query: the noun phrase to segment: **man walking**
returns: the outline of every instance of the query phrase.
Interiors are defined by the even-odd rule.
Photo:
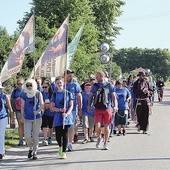
[[[74,142],[77,142],[78,138],[78,126],[76,121],[77,117],[77,113],[80,118],[82,115],[82,98],[80,84],[79,86],[78,82],[73,81],[73,74],[74,72],[70,70],[66,70],[65,74],[66,82],[66,90],[70,91],[73,95],[74,99],[73,104],[73,108],[72,112],[73,118],[73,122],[74,124],[70,126],[68,133],[68,151],[73,151],[72,142],[73,142],[73,138],[74,138]]]
[[[96,148],[99,148],[101,143],[101,124],[105,123],[104,124],[104,147],[102,147],[106,150],[108,150],[108,146],[109,130],[109,125],[111,124],[112,120],[112,113],[116,113],[118,106],[116,96],[114,91],[114,87],[109,82],[105,81],[105,74],[103,71],[99,71],[96,73],[96,77],[97,83],[94,83],[91,89],[91,91],[88,104],[88,111],[90,111],[92,102],[92,100],[95,108],[94,115],[95,113],[95,125],[98,138],[96,145]],[[113,110],[112,107],[112,105],[113,106]],[[94,97],[94,102],[93,100]],[[113,101],[113,105],[112,104]]]

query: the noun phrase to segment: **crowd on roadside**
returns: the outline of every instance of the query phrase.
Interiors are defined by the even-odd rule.
[[[137,76],[130,75],[127,79],[120,79],[118,80],[108,79],[107,74],[103,71],[97,71],[94,77],[91,77],[81,85],[76,81],[74,79],[74,72],[70,70],[65,70],[63,77],[56,77],[54,82],[47,80],[35,79],[27,79],[26,81],[22,78],[18,78],[17,82],[17,86],[12,92],[10,97],[3,92],[4,88],[0,82],[0,160],[3,159],[5,152],[5,128],[6,130],[8,112],[10,113],[11,123],[15,123],[14,117],[16,113],[16,117],[18,126],[19,141],[18,146],[27,145],[29,150],[27,155],[29,159],[37,160],[37,153],[39,142],[39,134],[41,129],[44,137],[42,144],[46,146],[51,144],[53,131],[55,131],[56,140],[59,146],[58,153],[60,158],[65,159],[66,157],[66,151],[73,151],[73,143],[78,142],[78,120],[82,121],[84,137],[82,144],[90,142],[94,142],[94,133],[97,137],[96,148],[102,148],[105,150],[109,150],[108,143],[109,139],[114,133],[118,136],[126,136],[126,128],[130,119],[136,123],[136,126],[139,132],[142,131],[144,135],[147,133],[149,120],[149,115],[151,114],[154,101],[154,95],[157,90],[158,94],[158,100],[161,102],[163,98],[164,81],[160,78],[156,83],[151,76],[143,72],[139,72]],[[103,146],[101,146],[103,140],[104,142]]]

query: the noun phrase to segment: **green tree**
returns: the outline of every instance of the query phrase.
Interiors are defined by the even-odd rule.
[[[58,1],[50,0],[33,0],[32,4],[33,6],[30,12],[25,15],[22,21],[19,21],[20,27],[18,28],[22,29],[30,16],[31,16],[33,10],[35,11],[36,19],[36,50],[35,55],[37,60],[39,58],[44,49],[43,49],[47,44],[47,43],[53,36],[49,37],[50,33],[54,33],[53,31],[60,27],[60,26],[69,13],[69,21],[70,19],[69,28],[69,43],[73,39],[76,33],[82,24],[86,24],[85,25],[82,36],[73,62],[70,69],[74,69],[79,80],[83,80],[87,78],[92,73],[94,73],[95,68],[95,64],[96,54],[98,50],[99,45],[102,38],[100,38],[104,29],[106,33],[105,33],[104,37],[114,37],[118,32],[119,28],[113,27],[116,22],[116,17],[122,13],[119,10],[120,6],[124,3],[120,0],[116,0],[114,4],[109,1],[105,6],[110,11],[101,17],[108,18],[108,23],[106,28],[100,30],[102,23],[97,19],[101,16],[95,15],[97,12],[97,6],[95,7],[96,2],[89,0],[56,0]],[[34,65],[32,64],[30,55],[25,63],[24,69],[30,68]],[[101,9],[103,1],[100,5]],[[112,41],[110,38],[109,43]],[[115,11],[112,11],[114,7]],[[37,24],[40,25],[42,26],[37,26]]]
[[[123,73],[128,72],[135,69],[135,68],[142,67],[146,69],[150,69],[152,72],[156,77],[161,76],[166,80],[170,75],[170,51],[167,49],[153,49],[129,48],[125,48],[127,49],[123,49],[117,50],[115,54],[114,55],[114,60],[122,69]]]
[[[110,45],[114,45],[114,41],[117,35],[121,29],[121,27],[117,26],[116,19],[118,17],[122,14],[122,11],[120,9],[121,6],[125,4],[125,2],[121,0],[90,0],[93,5],[93,13],[96,18],[95,23],[97,29],[100,33],[99,38],[100,42],[102,42],[104,41],[110,44]]]

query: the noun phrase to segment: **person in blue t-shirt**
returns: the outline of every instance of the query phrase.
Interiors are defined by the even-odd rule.
[[[84,86],[84,92],[82,92],[82,114],[83,126],[84,136],[85,138],[83,142],[82,143],[84,144],[88,142],[88,137],[92,143],[93,141],[94,143],[93,137],[92,139],[94,124],[94,107],[93,105],[91,109],[89,113],[87,109],[88,107],[88,102],[90,94],[91,84],[89,83],[85,83]],[[89,129],[89,138],[88,135],[88,127]]]
[[[18,146],[22,146],[24,143],[23,139],[24,135],[24,122],[22,120],[21,107],[21,103],[22,99],[21,99],[24,92],[23,88],[24,80],[23,78],[19,78],[18,80],[17,78],[17,88],[14,89],[11,95],[11,102],[13,110],[16,114],[16,116],[18,124],[18,128],[19,140]]]
[[[37,85],[36,81],[32,79],[29,79],[25,82],[24,87],[24,93],[22,97],[22,101],[21,112],[23,116],[24,120],[24,129],[25,137],[27,144],[27,145],[29,148],[28,159],[33,158],[35,161],[37,158],[37,151],[39,143],[39,133],[41,128],[42,120],[41,116],[41,112],[43,108],[43,98],[41,92],[40,93],[37,89]]]
[[[118,134],[116,135],[120,136],[121,134],[121,127],[122,129],[123,135],[125,135],[126,131],[125,126],[127,122],[128,110],[129,109],[128,102],[130,101],[131,97],[131,95],[128,89],[121,84],[123,84],[123,80],[120,80],[116,81],[116,86],[115,91],[117,96],[118,106],[118,111],[115,115],[115,126],[117,126],[118,130]]]
[[[56,136],[56,141],[58,142],[59,148],[58,153],[61,158],[64,159],[66,158],[66,151],[68,140],[68,130],[71,124],[72,126],[73,122],[72,116],[73,102],[73,97],[72,93],[64,89],[64,83],[62,77],[57,77],[55,83],[56,81],[57,91],[52,95],[51,102],[51,110],[54,114],[54,124]]]
[[[36,80],[37,86],[37,90],[41,92],[43,91],[42,84],[42,79],[41,78],[37,78]]]
[[[42,129],[44,138],[42,142],[43,144],[43,145],[47,146],[47,145],[52,143],[51,139],[53,130],[53,121],[54,113],[51,112],[50,107],[50,102],[53,92],[51,88],[50,82],[45,80],[46,81],[44,81],[42,86],[43,90],[42,94],[44,103],[44,110],[42,118]]]
[[[79,118],[80,119],[81,119],[82,113],[82,99],[81,88],[79,84],[73,80],[73,74],[74,72],[70,70],[66,70],[64,74],[65,75],[66,83],[66,89],[73,94],[74,101],[73,102],[73,108],[72,112],[73,116],[73,124],[70,126],[68,134],[68,140],[69,138],[68,145],[68,151],[73,151],[72,143],[74,139],[74,142],[77,142],[78,140],[78,130],[77,117],[78,114]]]
[[[106,76],[104,72],[102,71],[97,71],[96,73],[96,77],[97,83],[94,83],[91,89],[90,98],[89,96],[88,111],[92,110],[91,109],[91,105],[93,101],[93,103],[95,108],[94,112],[95,122],[95,126],[98,138],[96,145],[96,148],[100,148],[101,144],[101,126],[104,122],[104,144],[103,148],[106,150],[108,150],[108,146],[109,130],[110,132],[109,127],[112,121],[112,114],[116,112],[117,110],[117,101],[116,96],[114,90],[114,86],[105,80]],[[112,104],[113,101],[113,106]]]
[[[7,109],[9,109],[11,118],[11,124],[15,124],[14,113],[12,109],[9,97],[3,92],[4,87],[2,85],[0,81],[0,160],[2,160],[5,154],[5,131],[8,121],[8,116]]]

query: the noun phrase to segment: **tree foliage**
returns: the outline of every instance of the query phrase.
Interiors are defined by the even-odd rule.
[[[167,79],[170,75],[170,51],[167,49],[153,49],[129,48],[125,48],[127,49],[123,49],[117,50],[115,54],[114,55],[114,61],[121,67],[123,72],[128,72],[135,69],[136,68],[141,67],[145,68],[150,69],[155,76],[161,76],[165,79]]]
[[[12,44],[16,41],[16,38],[19,33],[24,27],[26,23],[35,10],[36,22],[36,49],[33,53],[26,56],[25,59],[22,71],[19,75],[26,77],[30,74],[33,68],[33,58],[34,56],[37,62],[39,58],[45,49],[48,43],[51,39],[66,17],[69,15],[69,43],[73,39],[76,33],[83,23],[85,25],[77,51],[71,66],[71,69],[75,70],[77,78],[82,81],[88,78],[90,74],[94,74],[96,59],[96,55],[99,51],[98,47],[101,43],[101,41],[107,41],[110,45],[114,45],[112,42],[116,36],[119,32],[120,28],[116,26],[116,17],[120,16],[121,12],[120,7],[125,3],[121,0],[71,0],[32,0],[32,7],[30,11],[26,13],[22,20],[18,21],[19,27],[15,35],[11,40]],[[114,70],[118,70],[117,73],[114,71],[113,76],[117,76],[121,69],[114,62],[112,66]],[[2,54],[4,62],[9,54]],[[103,65],[99,63],[99,67],[102,69]],[[13,47],[9,45],[8,49]],[[4,46],[5,51],[8,48]]]

